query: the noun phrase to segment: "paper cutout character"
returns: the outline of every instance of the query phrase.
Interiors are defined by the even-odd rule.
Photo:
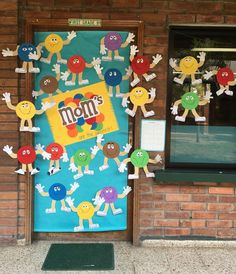
[[[129,153],[129,152],[132,147],[130,144],[125,144],[127,145],[123,146],[124,151],[120,151],[120,147],[119,144],[113,141],[110,141],[106,143],[103,145],[101,144],[103,140],[104,142],[103,136],[104,135],[101,134],[97,135],[97,145],[100,150],[102,150],[104,156],[104,160],[103,165],[99,167],[100,172],[109,168],[108,161],[110,159],[114,159],[114,160],[119,168],[120,164],[120,161],[118,157],[119,156],[123,156]]]
[[[15,170],[15,172],[21,175],[25,175],[27,168],[31,175],[33,175],[39,172],[41,170],[37,167],[35,168],[34,169],[32,165],[36,159],[36,155],[38,154],[42,155],[43,159],[45,159],[49,160],[51,156],[50,154],[43,150],[43,148],[38,148],[34,149],[31,145],[23,146],[15,153],[13,151],[13,147],[8,145],[3,146],[3,151],[7,153],[11,158],[16,159],[20,162],[21,166],[20,168]]]
[[[220,70],[205,71],[205,73],[203,76],[204,79],[208,80],[214,75],[216,75],[216,78],[218,83],[220,87],[220,89],[216,91],[217,96],[218,96],[224,93],[230,96],[233,96],[233,91],[229,90],[230,86],[232,86],[236,85],[236,81],[234,77],[234,73],[230,68],[226,67],[222,68],[218,69]]]
[[[53,33],[49,35],[45,38],[44,42],[42,42],[38,45],[40,48],[45,47],[49,53],[47,58],[42,57],[41,56],[40,61],[50,65],[51,61],[51,60],[54,54],[56,54],[57,58],[57,63],[67,64],[67,60],[66,59],[62,59],[61,54],[61,50],[63,49],[64,45],[68,45],[72,42],[70,41],[76,37],[76,32],[74,31],[70,31],[72,32],[68,32],[67,38],[68,39],[64,40],[57,34]]]
[[[50,186],[48,192],[45,192],[44,189],[45,187],[40,184],[36,184],[35,188],[37,189],[41,196],[46,197],[50,197],[52,201],[51,203],[51,207],[46,209],[45,212],[45,213],[49,214],[52,213],[56,213],[56,202],[59,201],[61,202],[61,211],[70,212],[72,212],[71,211],[70,207],[67,207],[64,200],[67,195],[72,195],[79,186],[80,185],[76,182],[72,183],[74,184],[70,184],[71,187],[69,191],[67,191],[65,186],[64,185],[60,183],[56,183]]]
[[[73,86],[77,83],[75,83],[76,79],[76,75],[78,75],[78,84],[80,85],[84,85],[89,84],[89,80],[87,79],[83,79],[83,73],[86,67],[87,68],[91,68],[101,63],[101,60],[98,58],[93,58],[93,60],[91,63],[87,63],[82,56],[77,55],[73,55],[68,59],[67,64],[68,70],[64,72],[61,72],[61,79],[66,82],[65,83],[66,86]],[[70,75],[71,73],[72,75],[72,79],[69,81],[67,81],[67,80]]]
[[[40,49],[39,47],[35,47],[33,44],[29,43],[24,43],[22,44],[17,46],[17,48],[13,51],[8,48],[2,50],[2,54],[4,57],[13,56],[18,56],[19,58],[23,63],[22,62],[22,67],[18,68],[15,68],[15,72],[18,73],[27,73],[27,71],[30,73],[39,73],[40,71],[40,69],[33,66],[33,61],[39,59],[41,55]]]
[[[49,166],[48,175],[53,175],[57,173],[61,170],[60,164],[60,160],[61,158],[63,162],[68,162],[69,160],[65,147],[57,143],[50,143],[46,148],[46,152],[50,154],[51,156],[49,160],[50,160]],[[36,147],[39,148],[44,149],[44,146],[41,146],[40,144]]]
[[[56,77],[55,77],[51,75],[45,75],[40,81],[40,90],[38,91],[33,90],[32,92],[32,96],[35,98],[45,93],[48,94],[48,95],[50,99],[50,103],[52,106],[56,104],[55,103],[52,96],[54,92],[59,93],[63,92],[59,89],[59,85],[58,81],[60,80],[60,65],[58,64],[56,64],[52,66],[55,67],[51,70],[54,71],[55,71],[56,75]]]
[[[190,111],[191,111],[194,117],[196,122],[205,122],[207,117],[201,116],[200,117],[196,110],[197,106],[202,106],[208,104],[213,97],[211,96],[212,94],[210,90],[210,85],[207,85],[207,90],[205,95],[201,97],[197,94],[197,90],[193,88],[193,91],[185,93],[181,98],[182,99],[177,100],[171,108],[171,114],[176,115],[174,119],[181,122],[185,122],[187,116],[189,112]],[[184,109],[184,113],[180,116],[176,114],[178,114],[178,106],[181,104]]]
[[[123,187],[123,191],[120,195],[114,187],[110,186],[106,186],[108,187],[105,187],[101,190],[97,192],[95,198],[91,200],[95,201],[94,202],[94,205],[97,205],[97,201],[99,201],[99,198],[103,198],[105,201],[105,206],[103,210],[103,211],[98,210],[97,213],[98,216],[106,216],[110,206],[111,209],[114,216],[122,213],[123,212],[121,208],[115,208],[115,207],[114,203],[118,200],[116,199],[122,199],[126,197],[132,189],[130,186]]]
[[[20,131],[40,132],[40,128],[38,127],[33,127],[32,120],[32,118],[36,115],[40,115],[46,111],[47,109],[51,107],[51,106],[47,101],[46,103],[42,103],[42,108],[39,110],[37,110],[32,102],[28,101],[23,101],[19,102],[16,106],[12,105],[11,100],[11,94],[6,92],[5,92],[2,99],[6,102],[8,108],[16,112],[16,114],[20,119],[21,120],[20,125]],[[28,124],[28,126],[25,126],[26,121]]]
[[[102,198],[98,198],[96,207],[93,206],[91,202],[85,201],[81,202],[76,208],[74,205],[74,199],[70,199],[72,198],[67,196],[66,201],[70,207],[73,212],[77,213],[77,214],[79,218],[79,226],[74,227],[74,232],[84,231],[84,227],[83,223],[85,219],[86,220],[89,222],[89,228],[92,229],[99,228],[99,224],[94,224],[92,220],[93,217],[96,211],[97,212],[98,211],[104,201],[104,199]]]
[[[120,34],[116,32],[108,32],[106,36],[101,39],[100,44],[100,54],[105,55],[107,51],[107,55],[106,56],[102,56],[102,60],[105,61],[112,61],[112,52],[114,52],[114,60],[120,61],[124,61],[124,57],[120,56],[119,53],[119,49],[121,48],[125,48],[132,42],[134,42],[135,35],[133,33],[129,33],[124,43],[122,43],[122,38]]]
[[[147,74],[149,70],[153,68],[162,60],[162,56],[160,54],[156,54],[156,56],[152,56],[153,60],[151,64],[150,63],[149,59],[145,56],[143,56],[139,55],[135,56],[138,51],[137,46],[133,45],[130,48],[130,57],[131,65],[133,72],[133,81],[129,84],[133,87],[137,85],[140,81],[140,80],[139,76],[143,76],[147,82],[151,81],[152,79],[156,78],[156,74],[155,73]]]
[[[106,71],[104,75],[102,73],[103,67],[100,67],[100,65],[95,65],[94,68],[96,71],[100,80],[105,81],[108,87],[109,94],[112,98],[113,94],[113,87],[115,88],[116,92],[116,97],[123,97],[123,95],[124,94],[120,93],[120,84],[123,80],[127,80],[129,79],[132,72],[131,68],[125,69],[126,71],[126,73],[123,77],[119,69],[114,68],[110,68]]]
[[[146,177],[155,177],[155,174],[151,172],[149,172],[148,167],[147,168],[148,163],[156,164],[163,161],[160,155],[158,153],[157,156],[156,155],[155,159],[150,159],[148,152],[142,149],[137,149],[133,151],[130,157],[124,160],[123,161],[118,169],[119,171],[123,173],[126,168],[127,163],[131,162],[131,163],[134,167],[134,174],[130,174],[128,175],[128,179],[138,179],[139,177],[139,169],[142,167],[146,175]]]
[[[131,110],[128,108],[125,109],[125,112],[131,116],[134,117],[136,113],[138,107],[140,107],[143,113],[144,117],[149,117],[155,115],[155,113],[153,110],[149,111],[146,110],[145,105],[153,102],[155,98],[156,94],[156,90],[155,88],[151,88],[149,89],[150,93],[144,88],[142,87],[135,87],[128,93],[124,94],[122,101],[122,105],[123,107],[127,107],[129,102],[128,99],[129,98],[133,105],[133,109]]]
[[[181,73],[180,77],[174,77],[174,82],[175,82],[182,85],[187,76],[188,77],[191,76],[192,85],[194,85],[202,83],[202,79],[196,79],[195,76],[196,73],[200,67],[202,67],[205,61],[205,57],[206,53],[201,51],[197,57],[199,58],[199,62],[198,63],[197,59],[191,56],[187,56],[181,59],[180,60],[179,65],[177,65],[177,60],[172,58],[169,61],[170,66],[177,72]]]
[[[91,148],[90,147],[91,153],[85,149],[80,149],[71,157],[70,162],[69,170],[70,170],[73,172],[79,171],[78,172],[77,174],[73,176],[75,180],[83,176],[82,167],[85,167],[84,172],[84,174],[90,175],[94,175],[94,171],[89,169],[89,165],[91,161],[96,155],[99,149],[97,146],[95,146]]]

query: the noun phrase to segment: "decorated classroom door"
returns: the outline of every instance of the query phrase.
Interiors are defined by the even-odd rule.
[[[36,32],[34,38],[35,44],[39,46],[42,52],[41,59],[37,62],[41,72],[35,75],[34,95],[36,107],[41,108],[41,102],[52,105],[44,114],[37,116],[34,122],[36,127],[40,127],[40,131],[34,134],[34,144],[40,147],[44,146],[44,150],[52,156],[50,160],[37,157],[35,165],[41,171],[35,175],[34,184],[34,232],[85,232],[127,230],[127,196],[131,190],[127,185],[127,172],[121,173],[118,170],[119,163],[126,158],[131,147],[128,143],[128,116],[121,105],[123,93],[129,92],[128,68],[130,64],[129,59],[130,47],[127,41],[128,32],[86,31],[79,31],[75,32]]]

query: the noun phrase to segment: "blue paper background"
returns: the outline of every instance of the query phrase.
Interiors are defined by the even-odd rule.
[[[95,171],[94,176],[85,175],[76,181],[81,185],[70,197],[75,200],[74,203],[76,207],[83,201],[91,201],[95,196],[96,192],[107,186],[112,186],[116,188],[118,193],[122,193],[124,186],[127,186],[127,172],[122,174],[118,172],[116,163],[112,160],[109,160],[109,169],[102,172],[99,171],[99,166],[103,165],[103,152],[99,151],[89,167]],[[74,227],[78,225],[78,214],[73,212],[68,213],[60,210],[61,206],[60,201],[56,203],[56,213],[52,214],[46,214],[45,209],[51,207],[51,199],[48,197],[42,197],[35,188],[34,203],[34,231],[39,232],[73,232]],[[72,55],[77,54],[83,56],[87,63],[91,62],[93,57],[102,57],[99,52],[101,38],[108,32],[102,31],[77,31],[77,37],[72,40],[71,44],[64,47],[61,53],[63,59],[67,59]],[[123,212],[122,214],[114,216],[110,208],[106,217],[100,217],[95,214],[93,218],[93,223],[97,223],[101,226],[96,229],[89,229],[87,221],[84,221],[84,231],[88,232],[99,231],[126,230],[127,226],[127,198],[119,199],[114,203],[116,208],[122,208]],[[49,161],[43,160],[41,156],[38,156],[35,165],[40,168],[40,172],[35,176],[34,185],[39,183],[46,187],[43,190],[48,191],[51,185],[58,182],[64,184],[69,191],[70,184],[74,182],[73,175],[77,174],[68,170],[69,162],[65,163],[61,162],[62,171],[52,176],[47,175],[49,165]],[[115,141],[119,143],[121,148],[128,142],[128,117],[121,105],[121,98],[112,97],[112,102],[116,117],[119,126],[119,130],[105,135],[103,144],[108,141]],[[35,125],[41,127],[41,132],[35,134],[34,140],[35,144],[40,143],[46,146],[54,141],[46,115],[44,114],[36,117],[35,121]],[[119,50],[121,56],[126,57],[124,62],[117,61],[107,62],[102,61],[103,75],[108,68],[118,68],[124,76],[125,70],[129,65],[129,47]],[[38,92],[40,79],[45,75],[49,74],[55,76],[55,72],[52,71],[53,66],[56,62],[56,55],[54,55],[50,65],[38,62],[41,72],[35,76],[35,85],[34,89]],[[66,148],[69,158],[80,148],[85,148],[89,151],[92,146],[96,145],[96,138],[66,146]],[[94,69],[86,69],[83,75],[83,79],[89,79],[89,85],[100,81]],[[34,39],[36,45],[43,41],[50,32],[36,32]],[[59,87],[61,91],[72,90],[79,88],[78,84],[72,87],[68,87],[64,85],[64,81],[60,80]],[[122,92],[129,92],[129,81],[123,81],[120,86]],[[38,110],[41,106],[41,99],[48,96],[44,94],[35,101]],[[65,40],[67,36],[67,32],[55,32]],[[120,32],[124,42],[128,34],[127,32]],[[47,58],[48,52],[44,47],[42,56]],[[61,71],[67,71],[67,65],[61,64]],[[126,156],[118,158],[122,161]],[[103,210],[104,206],[103,204],[100,210]],[[71,75],[68,79],[70,81]]]

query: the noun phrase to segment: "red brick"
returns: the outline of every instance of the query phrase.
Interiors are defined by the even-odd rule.
[[[0,210],[0,217],[17,217],[17,210],[8,209],[10,210],[2,209],[4,210]]]
[[[226,237],[236,237],[236,229],[234,228],[227,228],[223,229],[218,229],[217,235],[219,236]]]
[[[154,207],[159,209],[166,210],[178,210],[179,208],[179,203],[164,203],[158,202],[160,203],[154,202]]]
[[[151,219],[140,219],[139,225],[141,226],[139,227],[153,227],[154,221]]]
[[[209,193],[212,194],[220,194],[225,195],[234,194],[234,188],[224,187],[209,187]]]
[[[0,10],[3,11],[12,11],[17,10],[17,1],[10,1],[12,2],[8,1],[1,1],[0,4]]]
[[[236,19],[235,15],[231,15],[233,16],[225,16],[225,23],[230,24],[236,24]],[[234,14],[236,13],[234,12],[233,12]]]
[[[142,2],[142,8],[150,8],[152,12],[153,10],[157,11],[164,10],[168,8],[168,1],[160,0],[161,1],[155,0],[145,0],[143,1]]]
[[[196,22],[199,23],[217,23],[219,24],[224,22],[224,16],[216,15],[197,15]]]
[[[141,13],[140,15],[140,19],[144,21],[146,25],[147,24],[150,23],[158,25],[162,25],[166,24],[166,17],[165,15],[161,15],[157,13]]]
[[[213,186],[217,186],[218,184],[219,183],[211,182],[193,182],[193,186],[194,185],[198,186],[196,185],[201,186],[208,186],[206,187]]]
[[[180,227],[193,227],[191,228],[205,227],[206,223],[205,220],[180,220]]]
[[[173,201],[191,201],[191,195],[189,194],[166,194],[166,201],[170,202]]]
[[[230,220],[235,220],[236,218],[236,213],[235,212],[233,213],[220,213],[219,215],[219,219]]]
[[[153,186],[153,190],[154,192],[169,193],[178,193],[179,191],[179,186],[177,185],[155,185]]]
[[[183,236],[190,235],[191,230],[189,229],[191,228],[164,228],[164,235],[167,236]]]
[[[211,221],[207,221],[207,226],[210,227],[216,228],[233,227],[233,225],[232,221],[225,220],[221,221],[223,220],[209,220]]]
[[[17,218],[0,218],[0,226],[8,226],[6,227],[10,226],[8,227],[13,226],[17,226]]]
[[[154,226],[161,227],[178,227],[179,225],[179,221],[177,220],[154,220]]]
[[[211,236],[215,237],[217,234],[217,229],[215,228],[192,228],[192,235],[199,236]]]
[[[161,236],[163,235],[163,231],[162,227],[161,229],[156,228],[150,229],[141,228],[143,229],[140,229],[140,233],[141,235],[139,236]]]
[[[51,12],[49,11],[25,11],[24,13],[24,17],[27,18],[50,18],[51,16]]]
[[[213,204],[208,204],[208,207],[207,207],[209,211],[232,211],[234,209],[234,205],[232,204],[228,204],[212,203]]]
[[[168,23],[176,24],[176,23],[180,24],[178,23],[195,23],[195,15],[189,14],[172,14],[168,15]]]
[[[206,193],[206,189],[205,187],[195,186],[180,186],[180,193],[202,193],[200,194]]]
[[[142,194],[142,191],[144,193],[148,193],[152,192],[152,187],[147,185],[143,185],[145,184],[142,185],[142,184],[139,186],[139,190]]]
[[[181,210],[191,210],[195,211],[194,210],[198,211],[205,210],[206,208],[206,204],[204,203],[182,203],[181,206]]]
[[[17,203],[16,199],[15,201],[9,200],[11,201],[0,200],[0,209],[13,209],[17,208]]]
[[[0,192],[0,199],[3,200],[8,199],[6,200],[13,199],[17,199],[17,194],[18,196],[17,192]]]
[[[236,196],[220,196],[219,198],[219,202],[222,203],[236,203]]]
[[[4,236],[7,235],[12,235],[12,236],[17,234],[17,228],[16,226],[10,227],[12,226],[2,227],[0,225],[0,235]]]
[[[153,210],[146,210],[142,209],[140,212],[140,218],[147,219],[155,219],[164,218],[164,213],[163,211]]]
[[[153,200],[156,201],[163,201],[165,199],[165,195],[158,193],[154,193],[153,196]]]
[[[134,7],[132,8],[136,7],[139,7],[139,0],[128,0],[130,1],[124,0],[113,0],[112,3],[112,7],[115,8],[123,8]]]
[[[42,6],[44,7],[46,6],[48,7],[53,5],[54,1],[55,0],[25,0],[27,1],[27,5],[30,6],[40,6],[38,7]],[[57,3],[62,1],[58,0],[56,1],[55,2],[55,6],[56,4]],[[70,1],[64,1],[64,5],[65,4]],[[77,3],[79,2],[78,0]]]
[[[210,213],[205,211],[203,212],[192,212],[192,218],[195,219],[214,219],[218,216],[217,215],[216,213]]]
[[[193,194],[192,197],[192,201],[197,202],[217,202],[217,196],[215,195],[205,195],[197,194]]]
[[[147,202],[141,201],[140,205],[140,209],[149,208],[153,208],[154,206],[152,202]]]
[[[170,219],[189,219],[190,215],[190,213],[189,212],[177,211],[168,211],[170,212],[165,212],[165,218]]]

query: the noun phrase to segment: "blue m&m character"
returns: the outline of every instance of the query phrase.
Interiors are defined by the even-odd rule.
[[[28,43],[24,43],[19,46],[18,51],[19,58],[23,61],[27,62],[31,62],[33,60],[29,58],[29,54],[31,53],[35,53],[37,52],[36,47],[32,44]]]

